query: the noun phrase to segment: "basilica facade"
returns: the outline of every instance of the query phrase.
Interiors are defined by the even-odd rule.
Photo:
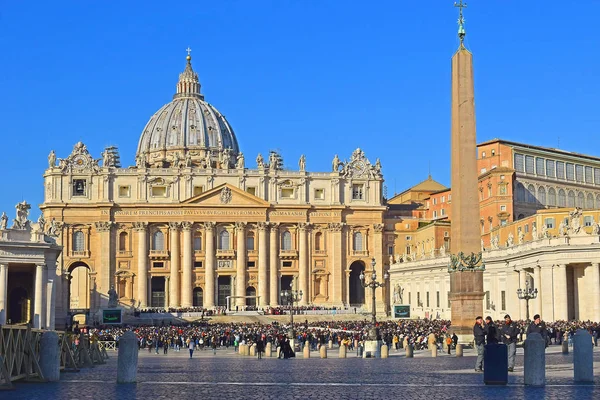
[[[60,159],[51,151],[44,176],[45,196],[41,209],[45,218],[57,233],[57,242],[64,249],[57,261],[57,317],[66,316],[70,309],[90,309],[92,313],[107,306],[110,292],[114,290],[121,306],[133,308],[242,307],[250,305],[262,308],[283,304],[280,291],[292,288],[303,292],[299,305],[311,304],[329,306],[362,305],[366,294],[359,281],[359,273],[372,271],[372,259],[380,278],[389,262],[383,251],[388,246],[384,222],[383,178],[379,161],[371,163],[362,150],[357,149],[345,159],[333,154],[331,171],[307,172],[305,156],[300,157],[297,170],[284,169],[282,156],[276,152],[258,154],[253,165],[249,166],[231,126],[222,114],[204,98],[199,81],[188,55],[185,70],[180,74],[173,99],[154,114],[141,132],[134,166],[121,167],[118,149],[109,146],[96,160],[83,143],[77,143],[70,154]]]

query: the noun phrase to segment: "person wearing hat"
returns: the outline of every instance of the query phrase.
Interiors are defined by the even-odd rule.
[[[481,316],[477,316],[475,324],[473,330],[475,346],[477,350],[477,358],[475,366],[475,372],[481,372],[483,369],[484,353],[484,349],[486,333],[486,329]]]
[[[536,314],[535,316],[534,314],[533,320],[529,326],[528,327],[526,333],[528,335],[531,333],[539,333],[542,337],[546,343],[546,348],[547,346],[547,332],[545,324],[541,319],[540,315]]]
[[[508,355],[508,371],[512,372],[514,369],[516,355],[516,351],[517,337],[520,331],[518,327],[511,319],[510,315],[506,314],[504,318],[505,321],[502,325],[500,330],[501,334],[502,342],[507,345]]]
[[[492,319],[490,315],[485,318],[486,334],[486,340],[487,344],[497,344],[499,341],[499,332]]]

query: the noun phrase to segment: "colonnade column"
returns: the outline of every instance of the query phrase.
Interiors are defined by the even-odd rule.
[[[138,259],[137,279],[138,289],[137,298],[140,308],[147,308],[148,302],[148,273],[147,269],[148,249],[147,228],[148,224],[145,222],[134,222],[134,228],[138,233],[138,242],[137,261]]]
[[[510,314],[513,319],[517,320],[521,319],[520,310],[520,301],[517,296],[517,291],[519,287],[519,272],[513,269],[509,269],[505,272],[507,272],[506,301],[506,313]]]
[[[555,266],[553,273],[554,277],[554,298],[555,320],[568,320],[568,308],[567,285],[567,273],[566,268],[568,267],[564,264],[560,264],[562,265]]]
[[[593,263],[587,268],[591,270],[589,274],[590,278],[588,282],[589,282],[588,289],[591,298],[589,302],[590,306],[590,321],[600,321],[600,263]],[[585,275],[588,276],[587,270]]]
[[[269,224],[260,222],[258,224],[259,237],[258,270],[258,286],[259,304],[262,307],[267,306],[269,298],[268,273],[267,265],[268,255],[268,236],[267,236]]]
[[[192,254],[193,250],[192,245],[192,223],[188,221],[182,222],[183,239],[183,258],[182,273],[181,296],[181,306],[185,308],[193,306],[192,293],[192,279],[193,259]]]
[[[8,277],[8,264],[0,264],[0,325],[5,325],[7,317],[7,297],[8,287],[7,283]]]
[[[46,268],[45,264],[36,264],[35,281],[35,285],[34,308],[34,319],[33,328],[40,329],[44,320],[43,293],[43,288],[44,284],[43,280],[44,270]]]
[[[100,269],[101,273],[100,278],[100,291],[103,295],[100,302],[99,306],[104,307],[108,306],[108,293],[112,286],[113,288],[115,283],[114,274],[115,274],[113,258],[112,256],[114,253],[111,248],[111,227],[115,224],[110,221],[101,221],[95,223],[95,227],[100,237]]]
[[[56,270],[56,262],[51,262],[47,267],[45,275],[44,284],[46,292],[45,299],[45,313],[46,313],[44,325],[47,329],[52,330],[55,328],[56,292],[56,283],[57,279]]]
[[[237,242],[236,251],[237,260],[236,261],[236,296],[246,296],[246,239],[245,230],[247,223],[245,222],[235,222]],[[246,299],[241,297],[235,298],[235,305],[242,307],[246,305]]]
[[[305,223],[298,223],[299,241],[299,289],[303,291],[303,295],[298,305],[307,305],[310,296],[309,287],[308,249],[307,242],[307,231],[309,228],[309,224]]]
[[[180,223],[178,222],[169,222],[170,243],[169,247],[170,251],[170,277],[169,281],[170,283],[168,287],[170,292],[169,297],[169,307],[176,308],[180,306],[179,293],[180,290],[179,285],[180,253],[179,233]]]
[[[342,238],[342,232],[344,223],[329,223],[328,228],[331,234],[331,247],[327,247],[331,249],[331,264],[332,278],[331,303],[334,305],[339,305],[343,304],[344,283],[345,281],[344,276],[342,258],[345,253]],[[350,290],[347,286],[345,290]]]
[[[552,266],[547,267],[541,267],[540,270],[541,281],[539,286],[541,287],[540,299],[541,307],[542,312],[541,313],[542,318],[547,321],[555,321],[554,300],[553,273]]]
[[[164,288],[165,286],[164,309],[168,309],[170,302],[171,296],[170,275],[169,277],[168,275],[164,277],[165,283]]]
[[[542,315],[542,298],[543,290],[541,282],[541,269],[539,265],[534,267],[534,286],[538,291],[538,295],[533,301],[533,311],[531,317],[536,314]]]
[[[204,225],[205,229],[206,243],[205,262],[206,260],[205,272],[204,308],[213,308],[215,305],[215,260],[216,260],[214,235],[216,223],[212,222],[205,222]]]
[[[273,307],[278,305],[279,293],[279,257],[278,253],[279,241],[279,223],[272,222],[270,225],[270,255],[269,259],[270,279],[269,277],[270,289],[269,304]]]

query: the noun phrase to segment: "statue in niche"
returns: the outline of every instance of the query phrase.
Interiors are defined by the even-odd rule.
[[[174,152],[173,155],[173,159],[171,167],[174,168],[179,168],[180,161],[180,157],[178,152]]]
[[[580,233],[581,229],[581,218],[582,212],[580,208],[576,208],[575,211],[573,211],[569,213],[570,221],[569,223],[570,227],[570,234],[574,234],[576,235]]]
[[[0,218],[0,230],[7,230],[8,218],[5,212],[3,212],[1,217]]]
[[[48,156],[48,164],[49,168],[51,168],[55,167],[56,163],[56,155],[54,150],[51,150],[51,151]]]
[[[305,155],[304,154],[300,156],[299,163],[299,169],[301,172],[305,171],[306,163]]]
[[[224,169],[229,169],[230,167],[230,153],[228,148],[224,149],[222,153],[222,157],[221,168]]]
[[[337,154],[336,154],[332,162],[332,171],[334,172],[338,172],[340,167],[342,164]]]
[[[185,167],[187,168],[191,168],[192,166],[192,157],[190,153],[191,152],[187,152],[185,156]]]
[[[594,235],[598,236],[600,232],[600,227],[599,225],[595,220],[592,225],[592,229],[591,234]]]
[[[256,159],[256,161],[258,169],[263,169],[264,167],[264,160],[263,156],[259,153]]]
[[[211,162],[211,158],[210,151],[207,151],[205,155],[204,164],[205,162],[205,168],[207,169],[211,169],[212,167]]]
[[[541,235],[542,238],[548,238],[549,236],[549,235],[546,224],[542,224]]]
[[[512,247],[514,244],[514,236],[512,232],[510,232],[508,236],[507,243],[507,247]]]
[[[43,216],[43,214],[41,214],[38,219],[37,222],[39,227],[39,231],[41,232],[45,232],[46,221]]]
[[[561,222],[559,225],[559,230],[558,228],[559,236],[565,236],[566,232],[565,231],[565,226],[564,222]]]
[[[532,240],[534,240],[534,241],[538,239],[538,235],[537,228],[536,224],[534,223],[532,227]]]
[[[496,236],[493,236],[491,241],[492,249],[496,250],[499,249],[499,238],[496,234]]]
[[[56,221],[55,218],[52,218],[48,231],[48,234],[49,236],[58,237],[60,232],[60,222]]]
[[[236,164],[236,168],[239,169],[244,169],[245,167],[245,160],[244,156],[242,152],[240,152],[237,157]]]
[[[389,265],[393,265],[394,263],[394,257],[393,255],[389,255]]]
[[[524,242],[524,238],[525,236],[522,230],[519,230],[518,235],[518,244],[523,244]]]
[[[108,308],[113,308],[117,307],[118,303],[118,295],[114,287],[114,285],[111,285],[111,287],[108,292],[108,297],[109,295],[108,302]]]
[[[31,207],[29,204],[24,201],[16,204],[17,214],[17,218],[13,220],[13,228],[20,229],[28,229],[30,222],[28,219],[29,211]]]

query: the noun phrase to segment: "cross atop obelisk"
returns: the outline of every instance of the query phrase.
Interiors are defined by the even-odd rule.
[[[464,27],[464,23],[465,21],[463,17],[463,8],[467,8],[467,4],[460,0],[458,3],[454,2],[454,7],[458,7],[459,9],[459,15],[458,24],[459,26],[458,31],[458,35],[460,39],[461,48],[463,45],[464,38],[466,34]]]

